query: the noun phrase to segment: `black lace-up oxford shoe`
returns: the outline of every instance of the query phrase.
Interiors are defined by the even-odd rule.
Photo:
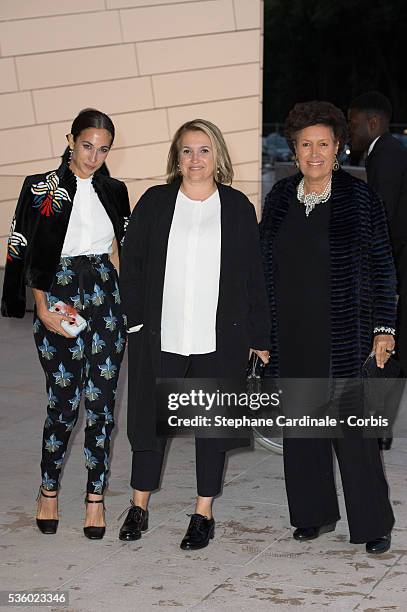
[[[130,508],[127,509],[121,514],[119,518],[128,510],[126,518],[119,532],[119,539],[125,541],[134,541],[140,539],[142,534],[141,532],[148,529],[148,510],[145,510],[138,506],[134,506],[134,501],[130,500]]]
[[[184,550],[195,550],[203,548],[207,546],[210,539],[214,538],[215,522],[213,518],[209,519],[205,516],[196,513],[191,515],[190,523],[186,533],[179,547]]]

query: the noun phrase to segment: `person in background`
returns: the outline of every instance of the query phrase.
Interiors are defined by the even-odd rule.
[[[398,313],[396,335],[397,356],[400,362],[402,376],[407,377],[407,150],[398,139],[389,132],[389,124],[392,114],[392,107],[388,98],[375,90],[363,94],[354,99],[349,106],[348,119],[352,150],[367,152],[366,163],[367,181],[369,185],[382,199],[386,208],[387,218],[397,273],[398,287]],[[394,415],[400,403],[404,385],[396,385],[392,395],[389,399],[389,407]],[[379,439],[379,445],[382,450],[390,449],[392,441],[392,434],[390,430],[387,436]]]
[[[88,472],[84,534],[91,539],[101,539],[105,532],[104,506],[103,499],[109,466],[110,438],[114,422],[115,393],[125,344],[125,323],[121,308],[117,272],[110,260],[114,250],[119,250],[130,211],[127,189],[124,183],[98,172],[110,151],[115,135],[114,124],[106,114],[94,109],[86,109],[74,119],[68,139],[69,155],[56,170],[27,177],[24,182],[13,221],[9,239],[2,300],[2,315],[8,317],[23,317],[26,309],[26,285],[32,289],[35,300],[34,323],[34,338],[45,375],[48,398],[47,417],[44,424],[41,467],[42,481],[38,497],[37,526],[43,534],[55,534],[58,526],[57,496],[61,471],[71,433],[77,421],[81,396],[85,395],[86,421],[84,455]],[[78,313],[86,320],[85,328],[75,337],[69,333]]]
[[[363,363],[373,349],[379,367],[383,367],[393,350],[396,309],[394,268],[382,202],[364,182],[343,171],[336,156],[347,139],[347,128],[344,114],[330,102],[313,101],[296,104],[285,121],[285,135],[295,155],[298,173],[276,183],[266,198],[260,228],[262,251],[272,322],[269,375],[291,380],[283,397],[288,412],[295,408],[299,414],[318,397],[322,405],[330,401],[330,381],[360,379]],[[293,536],[298,541],[307,541],[333,530],[340,517],[335,484],[332,448],[336,452],[343,485],[351,542],[366,543],[366,552],[378,554],[389,550],[394,519],[377,441],[360,431],[353,435],[345,428],[342,436],[312,438],[284,437],[284,468],[291,523],[295,528]],[[299,396],[291,393],[298,380],[303,390]],[[290,397],[297,406],[288,405]]]
[[[244,380],[250,351],[255,351],[264,362],[268,362],[269,320],[266,292],[261,264],[258,228],[254,207],[244,194],[228,185],[233,179],[233,170],[228,151],[220,130],[209,121],[197,119],[183,124],[174,135],[168,156],[167,184],[152,187],[141,197],[132,214],[123,246],[120,285],[128,326],[129,357],[128,434],[132,449],[131,485],[134,491],[131,505],[119,535],[121,541],[137,540],[148,526],[148,502],[152,491],[158,489],[167,439],[156,435],[157,408],[155,398],[156,378],[224,378]],[[205,547],[214,535],[215,522],[212,513],[213,498],[221,492],[226,450],[250,443],[246,438],[232,439],[196,437],[197,503],[181,547],[189,551]]]

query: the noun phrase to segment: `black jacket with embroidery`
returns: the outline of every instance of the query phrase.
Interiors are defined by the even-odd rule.
[[[58,169],[50,172],[26,177],[18,201],[9,236],[1,308],[2,316],[23,318],[26,308],[26,286],[49,291],[60,257],[72,209],[72,205],[76,190],[76,177],[64,162]],[[125,227],[130,213],[129,199],[126,186],[122,181],[97,173],[92,178],[93,186],[112,223],[119,250],[124,236]]]

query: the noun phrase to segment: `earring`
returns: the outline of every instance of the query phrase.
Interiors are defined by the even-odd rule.
[[[70,163],[72,159],[73,149],[71,148],[69,148],[69,153],[68,164]]]
[[[297,168],[298,169],[300,168],[299,161],[297,157],[295,157],[294,162],[294,164]]]
[[[335,171],[339,170],[340,166],[340,164],[338,160],[336,155],[335,154],[335,158],[333,166],[333,170]]]
[[[177,170],[180,175],[181,173],[181,171],[180,166],[181,165],[177,164]]]

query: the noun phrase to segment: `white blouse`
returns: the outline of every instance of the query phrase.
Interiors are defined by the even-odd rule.
[[[69,257],[94,254],[111,253],[114,236],[114,231],[113,226],[109,217],[99,198],[96,193],[92,184],[92,177],[85,179],[80,178],[76,176],[77,187],[73,202],[71,214],[62,250],[62,256]]]
[[[177,197],[168,243],[164,284],[161,329],[161,350],[184,355],[209,353],[216,350],[216,318],[219,290],[221,243],[221,208],[218,190],[204,201],[190,199],[179,190]]]

